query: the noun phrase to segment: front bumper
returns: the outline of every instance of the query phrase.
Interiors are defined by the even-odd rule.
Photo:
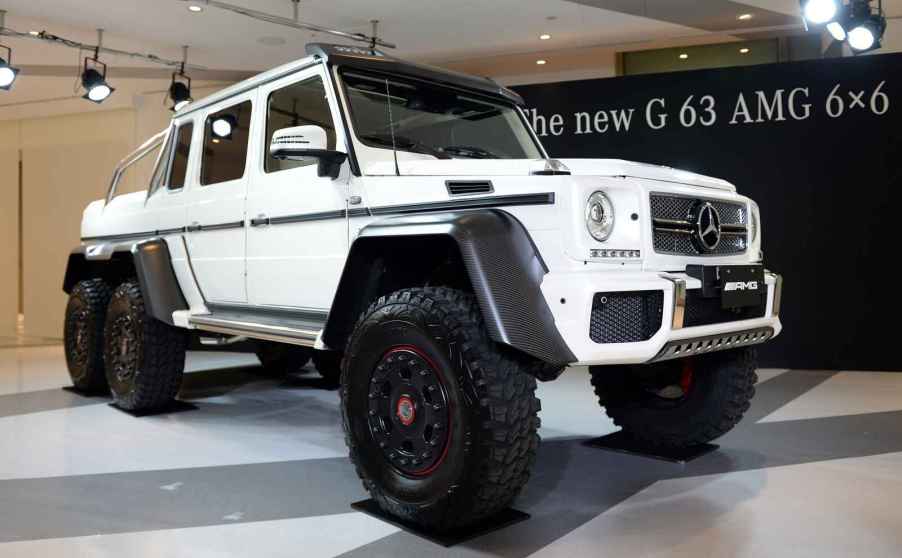
[[[543,281],[542,292],[554,316],[559,332],[581,365],[639,364],[758,344],[777,336],[783,328],[779,318],[782,283],[780,276],[769,272],[764,273],[767,287],[766,302],[762,317],[685,327],[687,294],[702,287],[701,281],[682,273],[638,272],[593,272],[577,271],[548,273]],[[645,341],[596,343],[590,336],[593,303],[596,293],[621,293],[635,291],[659,291],[663,293],[663,306],[660,313],[660,328]]]

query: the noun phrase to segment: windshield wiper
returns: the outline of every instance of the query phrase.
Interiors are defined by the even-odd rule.
[[[361,140],[374,142],[387,147],[416,153],[420,153],[434,156],[439,159],[450,159],[451,156],[438,149],[402,136],[394,136],[394,138],[389,134],[370,134],[359,136]]]
[[[453,146],[447,146],[440,148],[442,152],[463,157],[481,159],[500,159],[500,156],[490,151],[480,147],[461,145],[455,145]]]

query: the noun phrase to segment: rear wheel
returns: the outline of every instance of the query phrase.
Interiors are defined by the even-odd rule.
[[[757,361],[754,349],[746,348],[647,365],[604,367],[591,367],[591,380],[600,404],[623,432],[639,442],[655,447],[672,448],[692,446],[709,442],[725,434],[737,424],[749,407],[755,391]]]
[[[107,379],[116,405],[126,410],[139,411],[163,407],[172,401],[179,391],[185,362],[185,354],[189,338],[187,331],[171,326],[153,318],[146,312],[142,294],[136,281],[129,281],[120,285],[112,295],[107,312],[104,333],[105,344],[104,359]]]
[[[312,359],[315,367],[322,377],[331,384],[338,384],[340,380],[341,370],[342,353],[335,351],[314,351]]]
[[[402,290],[377,301],[362,315],[348,343],[341,376],[343,422],[351,457],[366,489],[387,513],[433,530],[446,530],[471,524],[508,506],[528,481],[538,444],[539,402],[535,396],[536,380],[524,372],[524,363],[490,340],[473,296],[446,288]]]
[[[312,350],[308,348],[281,343],[260,341],[256,353],[266,373],[270,375],[277,376],[300,371],[306,366],[310,359]]]
[[[64,328],[64,345],[67,365],[74,387],[85,392],[102,392],[108,388],[104,370],[103,355],[103,336],[107,306],[112,292],[110,286],[101,279],[89,279],[77,283],[71,292],[66,309]]]

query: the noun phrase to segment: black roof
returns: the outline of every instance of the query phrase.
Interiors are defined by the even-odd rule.
[[[525,105],[523,98],[515,92],[488,78],[478,77],[452,71],[405,61],[387,55],[383,52],[367,47],[313,43],[306,46],[307,54],[324,58],[331,64],[385,74],[406,76],[444,84],[452,87],[475,91],[503,99],[521,106]]]

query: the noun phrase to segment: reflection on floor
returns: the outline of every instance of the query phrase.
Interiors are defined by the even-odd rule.
[[[593,399],[585,368],[571,368],[559,382],[541,385],[543,441],[533,479],[516,506],[533,515],[531,520],[452,549],[442,549],[349,509],[348,504],[365,496],[347,460],[339,420],[337,392],[328,389],[314,372],[276,381],[261,376],[254,356],[192,353],[182,397],[198,406],[195,411],[137,419],[108,407],[106,398],[85,398],[60,389],[69,383],[60,346],[0,350],[0,556],[386,556],[687,556],[899,556],[902,545],[902,423],[902,374],[764,370],[753,407],[742,426],[721,440],[722,450],[683,466],[584,448],[584,439],[615,431]]]

